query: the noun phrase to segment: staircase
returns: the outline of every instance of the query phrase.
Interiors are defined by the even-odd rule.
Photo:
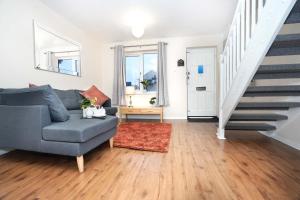
[[[241,106],[238,105],[229,120],[225,127],[226,130],[243,130],[266,131],[272,131],[276,130],[276,126],[265,122],[274,122],[284,120],[288,120],[288,116],[281,114],[273,113],[274,110],[279,110],[279,104],[281,109],[285,108],[285,110],[291,109],[300,106],[300,103],[283,101],[277,102],[255,102],[256,97],[285,97],[300,96],[300,85],[273,85],[271,86],[249,86],[242,96],[245,97],[253,97],[255,101],[248,102],[248,108],[256,111],[257,112],[239,114],[237,113],[240,109]],[[258,80],[265,80],[288,79],[300,78],[300,63],[298,64],[283,64],[261,65],[254,76],[251,84]],[[300,55],[300,29],[298,34],[278,35],[272,44],[266,56],[267,57],[296,55]],[[290,14],[285,22],[287,24],[300,23],[300,0],[294,6]],[[261,114],[260,111],[268,109],[270,112]],[[241,103],[242,107],[245,106],[245,103]]]
[[[300,108],[300,101],[296,98],[300,96],[300,63],[283,63],[282,57],[300,55],[300,29],[298,33],[286,34],[281,34],[280,29],[286,25],[290,27],[300,23],[300,0],[294,0],[278,1],[268,0],[256,1],[240,0],[235,15],[223,53],[221,57],[221,89],[218,137],[220,139],[225,139],[225,130],[267,131],[272,132],[276,130],[276,123],[289,120],[287,113],[290,109]]]

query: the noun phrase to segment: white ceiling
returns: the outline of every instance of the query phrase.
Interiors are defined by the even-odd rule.
[[[131,29],[124,22],[125,16],[132,10],[141,10],[152,18],[152,24],[146,27],[144,38],[154,38],[180,36],[191,36],[207,34],[216,34],[226,31],[232,20],[237,0],[40,0],[53,10],[65,17],[75,25],[104,41],[114,42],[134,39],[131,33]]]

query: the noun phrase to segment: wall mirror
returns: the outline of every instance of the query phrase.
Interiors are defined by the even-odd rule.
[[[35,68],[41,70],[49,71],[64,74],[76,76],[81,76],[80,59],[80,51],[81,47],[80,44],[65,38],[47,29],[35,22],[34,23],[34,38]]]

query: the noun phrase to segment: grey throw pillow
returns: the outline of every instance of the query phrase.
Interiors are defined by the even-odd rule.
[[[44,86],[34,87],[30,88],[16,89],[6,89],[1,93],[2,95],[2,102],[6,105],[16,106],[33,105],[48,105],[52,121],[59,122],[63,122],[68,120],[70,116],[67,110],[62,102],[53,90],[50,85],[46,85]]]

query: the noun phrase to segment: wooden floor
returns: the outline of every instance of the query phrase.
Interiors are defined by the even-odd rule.
[[[15,151],[0,157],[0,199],[33,199],[37,198],[44,199],[95,199],[116,200],[120,199],[129,200],[157,199],[164,200],[174,199],[179,200],[222,199],[266,199],[275,200],[300,199],[300,152],[276,141],[255,133],[248,133],[230,132],[226,141],[217,140],[215,135],[216,129],[213,123],[188,123],[184,120],[172,121],[173,129],[171,142],[168,154],[147,152],[116,148],[110,150],[108,143],[101,146],[85,156],[86,170],[82,175],[78,173],[75,158],[20,151]]]

